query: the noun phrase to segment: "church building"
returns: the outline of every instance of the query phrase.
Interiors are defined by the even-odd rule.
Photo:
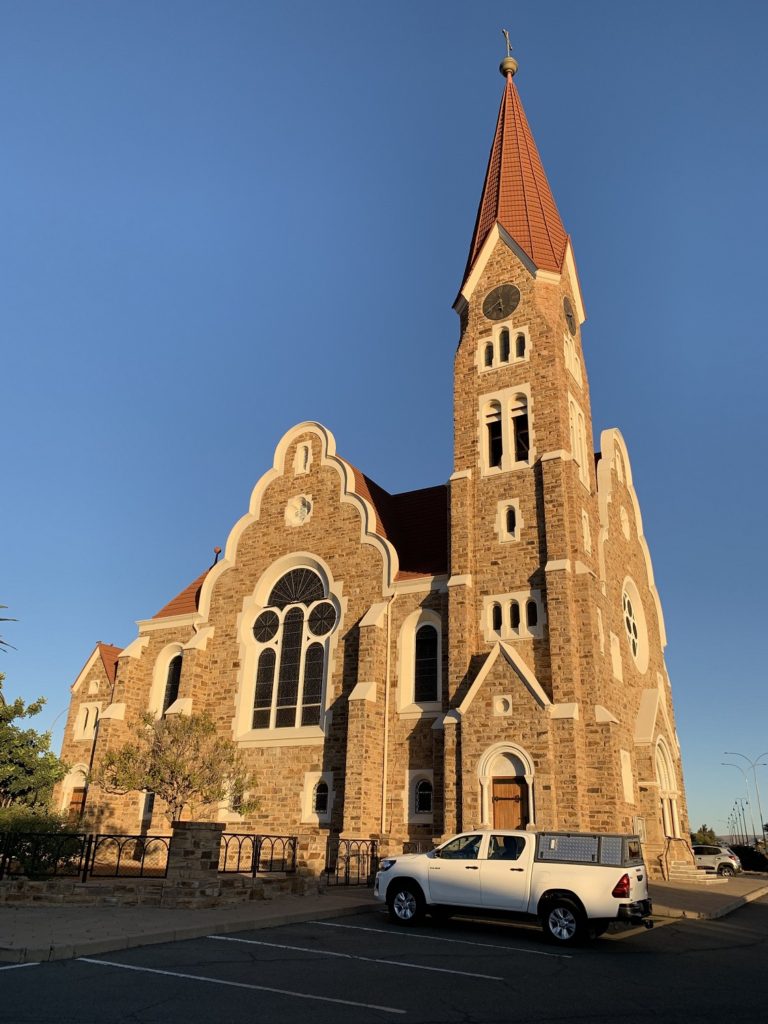
[[[515,85],[516,60],[502,61],[503,93],[464,276],[455,306],[460,327],[454,367],[454,466],[445,484],[391,494],[346,460],[332,433],[318,422],[301,422],[286,433],[227,539],[223,556],[154,615],[138,622],[138,636],[123,649],[99,643],[74,684],[61,756],[73,767],[55,794],[60,809],[97,821],[102,832],[168,832],[168,821],[152,794],[107,795],[86,778],[104,755],[127,742],[141,715],[208,714],[242,749],[258,783],[259,810],[247,818],[225,804],[206,813],[232,831],[305,836],[320,849],[327,837],[376,838],[383,854],[480,826],[639,833],[650,871],[657,875],[662,859],[686,861],[687,811],[670,684],[664,660],[665,628],[626,443],[615,427],[594,438],[582,334],[585,317],[571,239],[564,228]]]

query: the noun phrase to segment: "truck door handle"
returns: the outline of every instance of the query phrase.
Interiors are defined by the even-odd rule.
[[[514,867],[510,868],[510,871],[515,872],[522,872],[526,869],[518,867],[517,867]]]
[[[466,865],[465,868],[467,870],[479,870],[478,866],[474,865]]]

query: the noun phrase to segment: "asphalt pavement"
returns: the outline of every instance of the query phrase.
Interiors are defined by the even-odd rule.
[[[194,939],[46,963],[8,965],[0,968],[0,1023],[5,1024],[266,1024],[362,1024],[400,1019],[418,1024],[514,1024],[585,1021],[591,1024],[710,1024],[714,1020],[763,1020],[768,990],[765,967],[768,950],[768,900],[764,897],[720,920],[669,919],[665,927],[625,932],[568,950],[552,949],[535,927],[462,919],[404,929],[390,923],[378,907],[343,916],[225,934],[216,932]]]

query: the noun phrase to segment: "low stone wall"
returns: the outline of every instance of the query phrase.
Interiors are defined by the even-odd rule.
[[[305,867],[295,874],[246,875],[242,874],[223,875],[218,873],[221,836],[224,826],[219,823],[174,822],[169,852],[167,877],[163,879],[122,877],[113,879],[91,878],[85,882],[75,877],[34,880],[22,878],[0,880],[0,904],[58,904],[148,906],[175,908],[198,908],[236,904],[252,900],[268,899],[285,894],[301,894],[320,891],[322,879]]]
[[[302,894],[320,891],[317,878],[298,875],[252,877],[246,876],[219,876],[203,888],[191,891],[187,888],[179,888],[166,880],[120,878],[111,880],[90,880],[84,883],[76,879],[59,878],[37,881],[22,879],[0,880],[0,905],[38,904],[43,905],[69,904],[74,905],[99,905],[196,908],[237,904],[253,900],[266,900],[287,894]]]

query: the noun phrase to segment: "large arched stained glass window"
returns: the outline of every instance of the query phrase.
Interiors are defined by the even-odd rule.
[[[288,728],[318,725],[321,719],[324,680],[328,638],[338,623],[336,606],[327,598],[326,589],[320,577],[308,568],[293,569],[279,579],[270,592],[268,606],[256,618],[253,628],[254,638],[261,649],[257,661],[252,723],[253,729]]]

